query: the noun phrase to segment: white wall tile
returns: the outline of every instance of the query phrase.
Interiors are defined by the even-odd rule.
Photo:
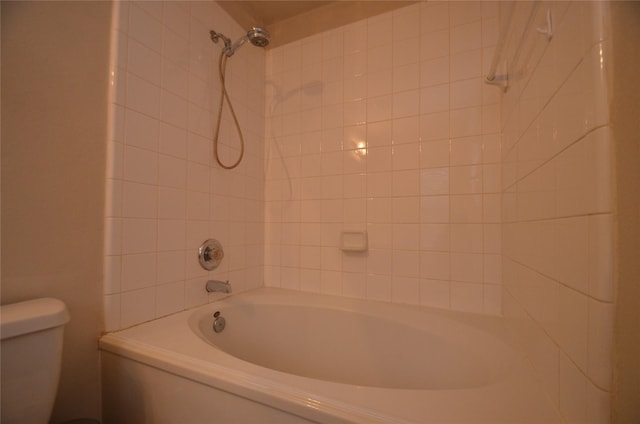
[[[450,224],[450,232],[451,252],[482,253],[484,249],[483,238],[483,224]]]
[[[122,267],[121,260],[121,256],[106,256],[105,259],[104,270],[104,274],[103,293],[108,294],[119,293],[121,290],[121,273]]]
[[[397,249],[393,251],[392,258],[392,273],[397,276],[419,278],[420,258],[418,251],[397,250]]]
[[[151,252],[156,249],[157,239],[157,233],[156,222],[153,220],[137,219],[124,219],[122,229],[123,233],[122,246],[122,253],[129,254]]]
[[[378,275],[368,274],[366,278],[366,293],[367,299],[381,301],[390,301],[392,297],[392,290],[391,275]]]
[[[104,326],[105,326],[104,331],[115,331],[121,328],[121,296],[118,292],[118,294],[110,294],[104,296],[105,319]]]
[[[421,61],[449,56],[450,50],[450,36],[448,28],[436,31],[422,34],[420,38],[420,55],[419,57]]]
[[[342,290],[342,273],[335,271],[329,271],[321,270],[321,288],[320,292],[324,294],[333,295],[340,295]]]
[[[449,138],[450,132],[450,115],[448,111],[447,112],[443,112],[428,114],[421,114],[420,119],[420,128],[421,140],[425,141],[446,139]]]
[[[421,5],[421,30],[423,33],[436,31],[439,30],[449,29],[449,4],[445,3],[437,3],[423,2]]]
[[[448,281],[450,278],[450,256],[449,252],[420,252],[420,276],[422,279]]]
[[[453,54],[469,50],[479,49],[482,45],[482,25],[481,21],[475,21],[473,22],[457,26],[451,28],[451,53]]]
[[[458,166],[450,168],[450,190],[451,194],[464,194],[481,193],[483,184],[482,173],[482,166]]]
[[[451,195],[451,222],[462,223],[477,223],[482,222],[482,195],[468,194],[463,195]]]
[[[407,65],[395,67],[393,70],[393,91],[395,92],[409,90],[414,90],[420,86],[420,65],[417,63],[412,63]]]
[[[593,299],[589,299],[588,312],[588,334],[587,373],[597,386],[610,391],[612,387],[612,362],[611,360],[613,352],[614,310],[614,305],[610,303],[600,302]]]
[[[128,71],[142,78],[155,85],[160,85],[161,81],[161,57],[159,53],[144,45],[132,39],[128,44],[128,57],[127,64]]]
[[[481,283],[483,279],[483,255],[472,253],[451,253],[450,260],[451,258],[451,279],[455,281]]]
[[[439,140],[423,142],[420,146],[420,168],[436,168],[448,166],[450,162],[450,141],[445,139],[446,140]]]
[[[184,282],[180,281],[158,286],[156,290],[156,309],[155,313],[156,317],[160,317],[183,310],[184,308]]]
[[[392,283],[392,301],[396,303],[411,304],[415,305],[419,304],[419,300],[420,280],[417,278],[394,276]]]
[[[155,285],[157,257],[153,252],[148,254],[124,255],[122,258],[122,290],[126,291],[138,289]]]
[[[392,189],[395,196],[418,196],[420,193],[420,173],[418,169],[414,170],[396,171],[392,172]]]
[[[393,222],[398,223],[416,223],[420,222],[420,213],[419,209],[420,205],[420,198],[417,196],[409,196],[405,197],[392,198],[392,214]]]
[[[473,136],[482,134],[482,109],[477,107],[473,107],[469,108],[461,109],[451,111],[451,136],[456,138],[461,137]]]
[[[589,250],[588,254],[589,272],[589,294],[595,298],[604,301],[613,301],[613,256],[612,245],[613,241],[612,228],[612,217],[609,213],[604,215],[595,215],[589,216]]]
[[[471,78],[473,79],[462,80],[453,82],[450,87],[451,97],[451,109],[457,109],[478,106],[482,105],[482,82],[480,78]]]
[[[443,56],[435,58],[421,61],[419,67],[420,86],[423,87],[449,83],[449,60],[448,56]]]
[[[586,405],[588,405],[588,381],[584,376],[564,354],[560,354],[559,393],[559,400],[560,412],[567,421],[573,423],[584,423],[589,422]]]
[[[171,251],[167,252],[158,252],[157,257],[158,257],[157,266],[157,281],[159,284],[179,281],[184,279],[185,275],[185,255],[183,251]]]
[[[125,117],[126,121],[124,133],[124,140],[127,145],[134,146],[154,151],[158,150],[159,130],[159,122],[158,120],[143,114],[128,109],[125,113]]]
[[[451,140],[451,166],[460,165],[471,165],[481,163],[483,155],[482,137],[478,136],[468,137],[456,138]]]
[[[438,112],[447,111],[450,105],[449,88],[448,84],[440,84],[442,85],[431,86],[420,89],[420,113],[427,114]]]
[[[443,196],[423,196],[420,200],[421,223],[446,223],[450,222],[450,198],[447,194]]]
[[[124,217],[133,218],[155,218],[157,213],[157,189],[155,186],[125,182],[123,188],[123,205],[122,212]]]
[[[483,312],[483,286],[479,284],[465,283],[464,282],[452,281],[451,284],[451,304],[454,309],[469,312]]]
[[[457,2],[450,5],[450,25],[453,27],[475,21],[481,18],[481,2],[465,1]]]
[[[479,49],[453,54],[451,55],[450,62],[450,80],[455,81],[478,77],[481,76],[482,70],[482,51]]]
[[[160,21],[149,14],[147,10],[142,9],[139,4],[131,4],[129,8],[129,21],[128,32],[129,36],[150,48],[156,51],[160,51],[162,43],[162,26]]]
[[[155,318],[155,295],[153,287],[149,287],[131,291],[124,292],[120,295],[121,301],[120,307],[121,313],[121,326],[126,328]]]
[[[444,308],[446,309],[450,308],[450,281],[440,280],[424,279],[420,281],[420,305]]]
[[[127,106],[132,109],[150,116],[154,118],[160,118],[160,87],[144,79],[137,77],[131,73],[127,73],[126,92]]]

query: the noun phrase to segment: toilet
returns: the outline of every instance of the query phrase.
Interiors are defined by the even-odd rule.
[[[1,388],[1,423],[6,424],[45,424],[49,422],[55,399],[60,375],[63,341],[63,327],[69,320],[69,314],[65,304],[59,300],[50,298],[42,298],[0,306],[0,348],[1,370],[0,378]]]

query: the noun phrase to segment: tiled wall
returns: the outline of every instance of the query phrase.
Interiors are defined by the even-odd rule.
[[[270,50],[266,56],[263,50],[246,45],[229,62],[229,87],[248,143],[245,160],[238,170],[223,172],[211,162],[211,140],[220,87],[214,72],[220,47],[210,42],[208,32],[212,28],[236,39],[243,33],[213,2],[115,2],[112,105],[107,184],[107,237],[105,267],[105,309],[107,330],[119,329],[208,301],[203,285],[208,278],[229,279],[236,290],[265,285],[395,302],[504,314],[509,317],[547,391],[569,423],[608,422],[613,299],[611,235],[611,145],[606,90],[608,39],[606,4],[591,2],[537,3],[536,17],[521,52],[529,66],[518,70],[500,104],[500,89],[483,84],[498,38],[498,4],[470,2],[423,2]],[[195,258],[197,246],[209,236],[221,240],[227,253],[221,269],[210,274],[199,268]],[[340,251],[340,233],[346,230],[368,231],[369,249],[364,254]],[[223,133],[223,156],[230,161],[238,150],[227,113]],[[556,31],[550,43],[534,29],[544,26],[546,9],[551,8]],[[523,29],[532,3],[519,3],[512,27]],[[507,46],[504,57],[513,57],[513,46]]]
[[[245,33],[214,2],[150,1],[134,2],[115,2],[112,41],[112,106],[107,177],[107,227],[104,287],[106,330],[115,330],[207,302],[204,282],[210,278],[229,280],[235,291],[261,286],[263,282],[264,234],[264,50],[249,46],[243,47],[227,62],[227,86],[246,139],[246,148],[243,163],[233,171],[222,171],[212,160],[212,138],[221,87],[216,70],[221,47],[210,40],[208,31],[216,30],[235,40]],[[199,267],[196,248],[207,238],[217,238],[225,247],[225,259],[217,270],[208,272]],[[240,148],[226,107],[220,139],[222,160],[228,163],[234,162]]]
[[[531,36],[526,35],[520,55],[529,55],[529,67],[514,79],[502,102],[503,280],[505,290],[504,313],[516,323],[516,331],[549,395],[569,423],[608,423],[611,385],[611,355],[613,319],[612,184],[611,160],[612,142],[610,133],[607,96],[608,58],[611,50],[607,4],[598,2],[540,3],[537,8]],[[518,3],[514,17],[512,39],[525,27],[531,3]],[[551,43],[535,31],[535,27],[544,27],[547,8],[553,13],[554,33]],[[514,57],[513,45],[504,53],[507,60]],[[523,69],[511,69],[515,75]]]
[[[467,311],[501,313],[501,274],[499,89],[483,84],[483,77],[491,60],[497,37],[498,8],[495,3],[465,2],[423,2],[332,30],[271,50],[267,59],[267,151],[265,285],[401,303],[428,305]],[[363,253],[346,253],[339,250],[341,231],[368,231],[369,249]]]

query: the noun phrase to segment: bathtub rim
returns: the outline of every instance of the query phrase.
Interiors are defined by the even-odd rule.
[[[343,423],[410,423],[423,422],[424,405],[418,411],[406,413],[403,409],[389,408],[405,396],[419,402],[426,400],[431,407],[439,408],[441,401],[449,402],[454,395],[456,406],[461,412],[453,414],[467,416],[475,410],[484,412],[483,401],[497,402],[495,406],[527,418],[521,422],[534,423],[529,417],[545,417],[544,422],[561,422],[556,409],[540,391],[530,363],[515,343],[513,336],[508,330],[504,333],[514,351],[514,371],[502,381],[486,387],[478,401],[475,390],[416,390],[392,389],[395,393],[386,398],[387,392],[380,399],[383,403],[358,400],[362,393],[354,396],[344,389],[352,390],[354,386],[341,383],[320,381],[265,368],[242,360],[215,348],[214,359],[210,353],[211,346],[190,330],[177,340],[167,342],[164,336],[167,329],[188,327],[188,319],[195,311],[208,309],[215,310],[216,301],[103,336],[99,343],[101,349],[122,357],[244,398],[293,415],[320,422]],[[270,295],[329,299],[331,301],[373,303],[382,308],[406,308],[399,305],[267,287],[264,287],[232,295],[246,297]],[[465,322],[476,317],[482,322],[502,322],[502,328],[506,324],[503,317],[489,316],[408,305],[408,309],[417,311],[428,310],[446,317],[461,318]],[[488,415],[488,423],[503,422],[503,413]],[[359,387],[367,395],[380,395],[367,390],[381,390],[375,388]],[[182,350],[184,340],[195,345],[189,345],[189,356]],[[426,393],[436,393],[436,400],[421,397]],[[510,401],[494,397],[495,393],[508,396]],[[277,382],[271,378],[285,376]],[[448,412],[441,419],[447,420]],[[230,296],[217,299],[223,301]],[[206,355],[201,354],[206,347]],[[243,366],[235,368],[238,363]]]
[[[242,371],[235,370],[222,365],[189,356],[185,362],[186,355],[120,337],[110,332],[99,340],[100,349],[116,355],[172,374],[180,378],[188,379],[247,399],[306,419],[322,422],[329,420],[333,422],[351,423],[356,422],[376,424],[393,423],[404,424],[409,422],[368,409],[348,404],[297,388]]]

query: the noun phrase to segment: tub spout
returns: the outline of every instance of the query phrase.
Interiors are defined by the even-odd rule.
[[[209,279],[206,283],[206,291],[210,293],[214,292],[231,293],[232,291],[231,287],[228,281],[210,280]]]

